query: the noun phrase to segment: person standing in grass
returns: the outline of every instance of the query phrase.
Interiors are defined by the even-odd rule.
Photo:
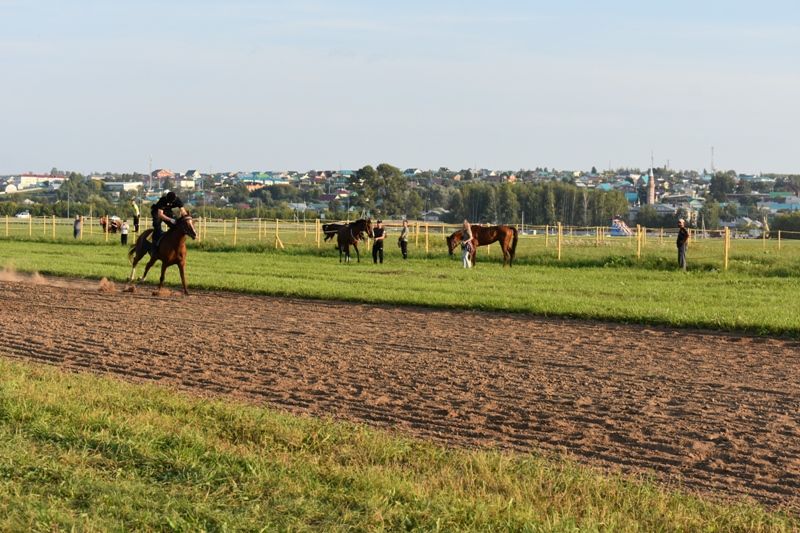
[[[378,262],[383,263],[384,253],[383,246],[386,235],[386,231],[382,224],[382,220],[378,219],[376,223],[376,227],[373,230],[374,242],[372,251],[373,261],[376,265]]]
[[[461,236],[462,256],[463,268],[472,268],[471,256],[473,249],[473,235],[471,229],[471,225],[466,218],[463,223]]]
[[[127,220],[123,220],[120,230],[121,234],[121,243],[123,246],[127,245],[128,240],[129,226],[127,222]]]
[[[134,232],[138,234],[139,230],[140,210],[135,198],[131,200],[133,212],[133,218]]]
[[[679,268],[685,271],[687,270],[686,259],[686,253],[689,236],[688,231],[685,226],[685,220],[681,218],[678,221],[678,227],[679,229],[676,243],[678,251],[678,262]]]
[[[408,221],[404,219],[402,223],[402,228],[398,239],[398,243],[401,249],[402,256],[404,260],[407,259],[408,253],[408,244],[409,230]]]
[[[73,225],[73,237],[76,239],[80,237],[82,230],[82,220],[81,215],[77,214],[75,218]]]

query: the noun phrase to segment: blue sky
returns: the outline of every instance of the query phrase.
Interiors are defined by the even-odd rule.
[[[385,161],[403,167],[570,168],[648,166],[652,150],[657,165],[701,169],[710,166],[710,148],[714,145],[716,167],[747,172],[799,172],[800,164],[796,141],[800,112],[800,4],[796,2],[618,2],[416,1],[395,2],[335,1],[70,1],[0,0],[0,173],[49,170],[53,167],[83,171],[146,171],[151,157],[153,168],[220,170],[353,168]]]

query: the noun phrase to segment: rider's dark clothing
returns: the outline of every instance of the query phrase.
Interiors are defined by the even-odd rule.
[[[153,221],[153,231],[152,240],[154,245],[159,242],[160,239],[164,232],[162,228],[162,221],[158,216],[158,209],[162,210],[166,217],[173,218],[172,208],[183,208],[183,203],[177,196],[171,203],[166,196],[162,196],[156,203],[151,206],[151,213]]]

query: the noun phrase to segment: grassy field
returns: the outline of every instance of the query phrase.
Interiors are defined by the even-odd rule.
[[[201,238],[198,242],[201,247],[216,249],[276,248],[276,234],[286,249],[294,251],[308,251],[317,249],[314,220],[296,222],[267,220],[207,220],[195,219],[195,225]],[[609,237],[608,228],[568,228],[564,229],[562,244],[562,260],[588,262],[607,257],[628,261],[636,260],[638,255],[646,261],[656,261],[671,265],[675,263],[675,229],[647,228],[640,250],[635,237]],[[800,234],[784,232],[781,240],[774,231],[771,239],[732,239],[731,269],[745,269],[766,264],[773,268],[783,265],[800,275]],[[39,218],[23,219],[9,217],[0,220],[0,238],[72,242],[72,221],[68,219]],[[539,264],[556,260],[558,252],[554,227],[526,226],[526,233],[520,237],[517,255],[522,263]],[[460,226],[436,223],[411,223],[411,248],[416,256],[439,256],[447,252],[444,237]],[[706,233],[708,238],[695,238],[690,245],[689,260],[693,268],[703,270],[723,269],[724,253],[720,230]],[[96,218],[86,221],[80,243],[119,243],[119,235],[103,233]],[[389,221],[387,227],[390,237],[398,235],[399,227],[398,221]],[[481,248],[481,254],[497,258],[500,252],[496,245],[489,249]],[[320,244],[321,248],[330,249],[333,244]],[[143,218],[142,229],[149,227]],[[604,233],[598,238],[601,229]],[[546,228],[550,234],[545,236]]]
[[[66,374],[44,366],[11,362],[0,357],[0,531],[108,530],[342,530],[555,531],[791,531],[800,526],[795,518],[771,513],[751,504],[719,504],[660,488],[648,482],[601,475],[568,462],[488,451],[451,450],[357,426],[292,416],[260,408],[194,398],[148,385],[130,385],[108,378]]]
[[[449,450],[362,427],[298,417],[220,401],[201,400],[150,386],[136,386],[98,377],[66,375],[47,367],[8,362],[0,350],[0,530],[119,530],[142,529],[199,530],[332,530],[677,531],[793,531],[799,528],[798,520],[747,504],[724,505],[665,490],[647,482],[605,476],[564,461],[488,451]],[[694,326],[800,336],[800,248],[786,242],[780,253],[757,241],[736,242],[729,272],[721,272],[713,262],[719,242],[695,243],[693,268],[688,274],[673,270],[673,246],[650,243],[639,261],[629,240],[594,247],[590,239],[573,236],[561,261],[539,236],[520,241],[520,260],[513,269],[501,269],[498,249],[481,250],[478,268],[467,271],[438,244],[430,243],[430,255],[412,245],[412,259],[403,262],[396,247],[387,246],[387,263],[341,265],[333,248],[297,243],[277,252],[272,243],[255,241],[234,247],[223,241],[192,244],[188,265],[189,287],[299,297],[503,311],[679,326]],[[125,248],[100,239],[50,241],[44,234],[41,241],[24,236],[0,241],[0,267],[54,275],[125,281],[129,272]],[[168,274],[168,284],[178,285],[175,269]]]
[[[573,245],[576,252],[557,261],[550,248],[539,254],[530,253],[521,244],[519,262],[511,269],[500,268],[498,248],[491,252],[481,249],[477,269],[462,270],[459,258],[448,258],[443,248],[425,258],[412,244],[412,259],[403,262],[396,247],[388,246],[385,265],[373,265],[369,257],[359,264],[341,265],[331,245],[318,250],[313,246],[298,246],[276,251],[268,245],[252,244],[235,248],[206,242],[191,248],[187,267],[190,289],[209,289],[310,298],[505,311],[648,324],[725,329],[758,333],[800,336],[800,249],[793,242],[778,253],[763,253],[761,241],[742,241],[731,259],[731,270],[724,272],[702,264],[685,273],[674,270],[671,247],[640,259],[605,248]],[[126,280],[130,270],[123,246],[98,242],[41,242],[11,239],[0,242],[0,265],[21,271],[99,279]],[[167,282],[173,286],[179,283],[177,269],[168,270]],[[158,270],[149,275],[150,282],[157,282]]]

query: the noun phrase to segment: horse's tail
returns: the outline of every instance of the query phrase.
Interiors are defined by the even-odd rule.
[[[141,247],[139,246],[144,246],[144,242],[146,241],[147,237],[153,233],[153,229],[147,229],[140,235],[135,242],[130,248],[128,252],[128,260],[132,263],[135,252]]]
[[[518,231],[516,227],[512,227],[513,235],[512,241],[510,249],[510,256],[509,267],[512,264],[515,256],[515,252],[518,240]]]

